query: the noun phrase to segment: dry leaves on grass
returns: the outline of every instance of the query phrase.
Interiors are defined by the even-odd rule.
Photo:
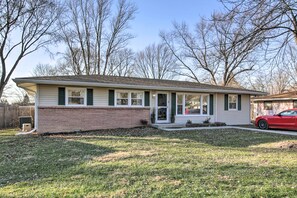
[[[288,149],[297,150],[297,141],[282,141],[280,142],[270,143],[266,144],[262,144],[255,146],[258,147],[266,148],[279,149]]]

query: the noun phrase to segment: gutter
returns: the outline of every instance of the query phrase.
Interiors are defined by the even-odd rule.
[[[262,92],[245,90],[219,89],[208,89],[198,88],[172,87],[156,86],[142,85],[120,84],[109,83],[91,82],[66,81],[41,80],[23,79],[13,79],[14,82],[18,84],[23,83],[30,83],[41,84],[54,85],[75,86],[88,86],[95,87],[116,88],[122,88],[124,87],[130,89],[142,89],[153,90],[174,91],[179,91],[196,92],[209,93],[207,92],[222,93],[230,93],[239,94],[260,95],[266,95],[266,93]]]

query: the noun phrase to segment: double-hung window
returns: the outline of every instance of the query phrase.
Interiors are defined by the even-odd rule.
[[[237,109],[238,97],[237,99],[238,96],[237,95],[233,95],[229,94],[228,97],[228,104],[229,110],[237,110]]]
[[[131,92],[131,106],[143,106],[143,92]]]
[[[129,93],[127,92],[117,92],[117,97],[116,102],[117,100],[116,104],[119,106],[127,106],[128,104],[129,99],[128,97]]]
[[[82,106],[86,105],[86,89],[84,88],[67,88],[66,97],[66,105],[73,106]]]
[[[116,93],[116,106],[126,106],[139,107],[143,106],[144,102],[144,92],[138,91],[125,91],[117,90]]]
[[[209,112],[208,107],[209,99],[209,95],[199,94],[177,94],[177,115],[208,115]]]

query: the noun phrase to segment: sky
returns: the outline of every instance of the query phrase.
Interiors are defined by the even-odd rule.
[[[130,32],[136,37],[130,41],[129,47],[136,51],[143,50],[146,46],[160,41],[159,34],[160,31],[169,31],[172,27],[172,21],[181,22],[185,22],[192,26],[199,21],[199,17],[209,17],[213,12],[213,11],[222,9],[222,5],[216,0],[132,0],[136,5],[138,9],[134,20],[130,24]],[[38,64],[50,64],[54,65],[56,61],[49,53],[42,50],[40,50],[26,57],[22,60],[12,76],[13,78],[18,77],[23,77],[32,76],[33,68]],[[51,50],[56,51],[60,51],[59,47],[51,47]]]

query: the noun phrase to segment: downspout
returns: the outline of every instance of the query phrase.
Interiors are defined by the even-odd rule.
[[[34,127],[31,131],[27,132],[20,132],[16,134],[17,136],[20,135],[28,135],[33,133],[36,132],[36,131],[38,127],[38,109],[39,97],[38,95],[39,91],[39,87],[40,86],[36,85],[37,86],[36,91],[30,90],[31,91],[34,93],[35,93],[35,104],[34,119]]]

